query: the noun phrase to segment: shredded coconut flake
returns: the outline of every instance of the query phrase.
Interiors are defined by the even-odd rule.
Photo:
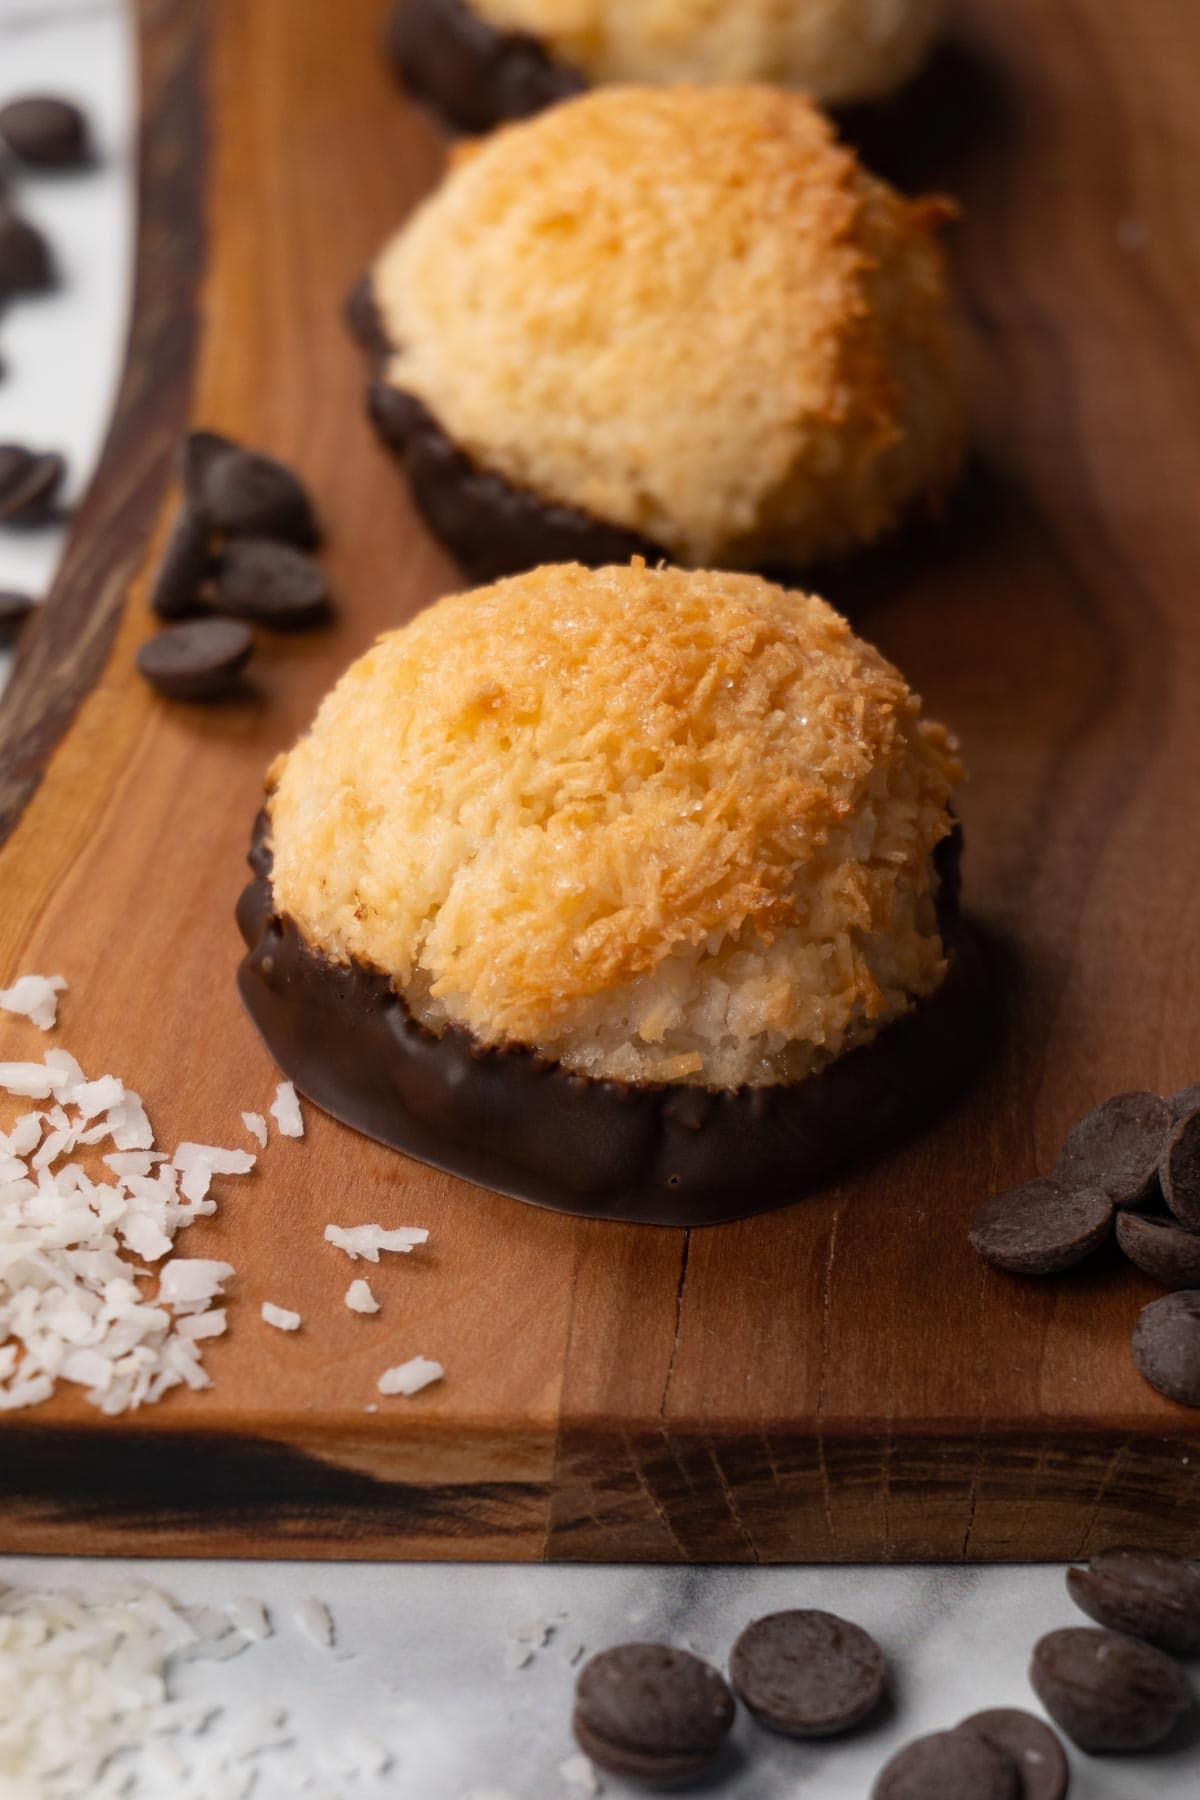
[[[332,1615],[325,1603],[310,1595],[300,1602],[294,1615],[297,1626],[317,1647],[329,1649],[335,1644],[336,1630]]]
[[[23,1062],[0,1062],[0,1087],[11,1094],[34,1099],[48,1098],[53,1090],[52,1077],[43,1064]]]
[[[264,1322],[282,1331],[289,1332],[298,1330],[302,1321],[299,1313],[282,1308],[270,1302],[264,1302],[261,1309],[261,1315]]]
[[[343,1227],[327,1223],[324,1235],[327,1242],[346,1253],[353,1261],[360,1258],[377,1264],[381,1252],[409,1254],[414,1247],[428,1242],[428,1229],[401,1227],[389,1230],[377,1224]]]
[[[574,1793],[588,1796],[592,1800],[602,1792],[602,1784],[591,1761],[584,1754],[575,1754],[565,1759],[559,1766],[559,1771],[565,1783]]]
[[[440,1364],[418,1355],[403,1364],[388,1369],[380,1377],[377,1386],[380,1393],[386,1396],[402,1395],[409,1398],[427,1386],[443,1378],[445,1371]]]
[[[174,1159],[154,1148],[153,1133],[141,1099],[113,1075],[89,1079],[69,1052],[55,1048],[39,1063],[0,1064],[0,1088],[32,1098],[54,1100],[46,1110],[24,1113],[0,1135],[0,1412],[35,1406],[50,1398],[60,1381],[80,1387],[89,1403],[113,1415],[156,1401],[178,1386],[199,1390],[210,1385],[198,1344],[225,1329],[225,1313],[212,1307],[233,1271],[229,1264],[174,1255],[179,1230],[216,1209],[205,1196],[213,1173],[242,1173],[255,1162],[246,1152],[183,1144]],[[100,1165],[72,1160],[78,1147],[105,1143],[113,1143]],[[202,1171],[204,1194],[183,1192],[179,1170]],[[153,1280],[153,1265],[158,1265],[158,1291],[141,1285]]]
[[[241,1115],[242,1121],[246,1129],[255,1139],[261,1147],[266,1147],[268,1135],[266,1120],[263,1114],[255,1112],[243,1111]]]
[[[58,996],[68,985],[62,976],[46,977],[32,974],[19,977],[12,987],[0,990],[0,1010],[28,1018],[33,1024],[43,1030],[51,1030],[56,1023]]]
[[[351,1310],[360,1314],[374,1314],[380,1310],[380,1304],[373,1294],[368,1282],[363,1279],[357,1279],[350,1284],[345,1296],[345,1304]]]
[[[294,1138],[303,1138],[304,1126],[299,1102],[294,1084],[286,1081],[278,1084],[274,1101],[269,1109],[282,1135]]]

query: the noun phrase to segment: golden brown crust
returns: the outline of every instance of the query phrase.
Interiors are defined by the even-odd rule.
[[[961,461],[962,425],[946,274],[935,234],[938,208],[905,199],[865,173],[808,101],[770,88],[601,89],[459,152],[447,181],[386,248],[374,267],[374,292],[394,354],[387,378],[417,396],[470,456],[517,486],[642,534],[685,562],[752,566],[776,560],[798,566],[874,539],[914,503],[938,498]]]
[[[919,703],[896,672],[821,601],[751,578],[633,567],[616,569],[550,568],[444,601],[374,646],[328,695],[309,734],[271,774],[275,897],[318,949],[389,971],[424,1016],[457,1018],[487,1042],[529,1042],[582,1067],[669,1079],[779,1079],[779,1071],[840,1051],[935,987],[945,967],[933,912],[931,852],[949,828],[948,799],[961,772],[944,729],[920,720]]]

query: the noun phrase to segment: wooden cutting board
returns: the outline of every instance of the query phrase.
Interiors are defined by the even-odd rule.
[[[982,1269],[964,1235],[980,1195],[1046,1167],[1085,1107],[1123,1087],[1171,1088],[1200,1077],[1200,835],[1200,222],[1200,17],[1171,0],[970,0],[932,78],[872,132],[875,160],[901,182],[949,188],[965,208],[954,246],[974,343],[978,462],[948,522],[845,578],[866,630],[962,734],[974,778],[965,800],[968,901],[995,954],[1007,1015],[995,1062],[964,1104],[921,1140],[786,1212],[693,1234],[580,1222],[526,1208],[402,1160],[311,1111],[304,1143],[278,1141],[183,1245],[237,1266],[230,1334],[208,1352],[215,1387],[112,1422],[67,1397],[0,1425],[0,1550],[728,1561],[1068,1557],[1125,1537],[1200,1551],[1200,1417],[1155,1396],[1132,1370],[1129,1330],[1153,1288],[1113,1259],[1053,1283],[1021,1282]],[[161,1138],[237,1142],[240,1110],[266,1108],[275,1075],[235,996],[235,904],[264,765],[306,724],[322,691],[374,635],[456,584],[361,415],[362,369],[338,317],[343,293],[440,169],[438,135],[394,90],[377,49],[380,0],[144,1],[142,215],[133,341],[116,423],[61,572],[0,715],[0,806],[11,832],[0,858],[0,976],[61,971],[70,981],[58,1037],[93,1073],[116,1071],[145,1096]],[[145,568],[169,511],[169,453],[185,423],[220,427],[296,462],[320,500],[341,620],[330,634],[276,641],[259,659],[256,701],[230,710],[171,709],[143,688],[131,665],[148,627]],[[426,1224],[430,1249],[380,1269],[381,1317],[358,1319],[341,1305],[351,1266],[321,1240],[326,1221]],[[419,1351],[446,1364],[444,1383],[368,1413],[380,1370]],[[41,1054],[33,1027],[2,1021],[0,1056]],[[264,1298],[301,1311],[305,1328],[287,1337],[260,1323]]]

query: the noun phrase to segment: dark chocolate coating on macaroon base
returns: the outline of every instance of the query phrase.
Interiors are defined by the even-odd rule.
[[[395,0],[387,28],[387,51],[408,93],[429,109],[449,132],[483,133],[502,123],[526,117],[584,90],[588,84],[581,72],[553,57],[538,38],[528,33],[500,30],[478,14],[467,0]]]
[[[640,554],[651,564],[672,560],[661,546],[635,532],[603,520],[583,510],[546,500],[533,491],[517,487],[496,471],[482,467],[456,444],[432,412],[416,397],[376,375],[368,391],[367,414],[382,442],[403,463],[415,504],[432,533],[444,544],[472,582],[489,582],[545,564],[575,562],[591,567],[624,564]],[[349,329],[378,372],[393,349],[367,273],[344,301],[344,317]]]
[[[271,856],[260,814],[250,859],[257,876],[240,897],[237,919],[248,949],[237,976],[244,1004],[280,1068],[311,1101],[349,1126],[426,1163],[503,1194],[558,1211],[624,1221],[688,1227],[719,1223],[788,1205],[841,1167],[896,1140],[943,1110],[974,1072],[986,1043],[991,1013],[987,981],[975,942],[956,911],[955,849],[943,859],[941,926],[951,966],[939,990],[868,1043],[798,1083],[730,1090],[600,1080],[577,1074],[525,1047],[488,1048],[459,1026],[436,1034],[414,1018],[386,975],[356,963],[337,964],[308,946],[294,921],[276,914],[270,880]]]
[[[481,467],[455,443],[432,413],[416,397],[377,378],[368,392],[368,414],[381,439],[403,462],[417,508],[434,535],[446,546],[469,579],[476,583],[490,582],[546,564],[577,562],[593,568],[628,563],[636,555],[653,564],[671,560],[659,546],[635,532],[604,521],[584,511],[544,499],[531,490],[516,487],[496,471]]]

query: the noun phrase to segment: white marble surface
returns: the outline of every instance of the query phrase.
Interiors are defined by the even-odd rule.
[[[782,1605],[817,1605],[856,1619],[878,1635],[895,1668],[895,1701],[886,1716],[850,1741],[805,1747],[769,1737],[742,1719],[719,1777],[692,1789],[740,1800],[864,1800],[874,1773],[897,1744],[988,1704],[1032,1704],[1024,1670],[1038,1634],[1075,1620],[1059,1570],[823,1570],[506,1568],[432,1565],[112,1564],[0,1560],[0,1581],[92,1587],[129,1572],[160,1582],[183,1599],[218,1603],[249,1592],[266,1600],[281,1627],[275,1639],[224,1665],[189,1664],[178,1673],[179,1692],[207,1696],[225,1709],[212,1727],[204,1754],[216,1760],[238,1719],[264,1705],[287,1709],[293,1748],[265,1766],[256,1794],[285,1800],[311,1775],[334,1785],[344,1744],[361,1733],[387,1745],[396,1759],[386,1776],[345,1784],[347,1794],[401,1796],[405,1800],[455,1800],[474,1791],[493,1800],[548,1800],[571,1793],[558,1768],[574,1749],[567,1729],[574,1672],[568,1654],[640,1636],[684,1643],[721,1662],[743,1622]],[[125,332],[132,232],[132,50],[128,19],[110,0],[0,0],[0,97],[43,87],[71,94],[87,106],[101,150],[101,166],[86,175],[19,182],[18,201],[51,235],[62,261],[64,284],[52,298],[16,304],[0,320],[0,349],[10,369],[0,388],[0,436],[65,448],[72,460],[72,493],[80,492],[98,452],[119,369]],[[1079,1800],[1192,1800],[1200,1793],[1200,1749],[1196,1735],[1153,1759],[1075,1759],[1075,1794]],[[60,546],[56,532],[0,533],[0,586],[44,590]],[[339,1646],[332,1654],[314,1648],[290,1623],[295,1604],[306,1594],[320,1595],[336,1614]],[[522,1669],[505,1668],[507,1635],[527,1619],[564,1613],[551,1641]],[[137,1793],[174,1800],[183,1790],[177,1776],[146,1776]],[[627,1784],[605,1777],[606,1794],[630,1794]]]
[[[158,1563],[115,1565],[0,1559],[0,1581],[91,1585],[134,1574],[161,1584],[182,1600],[213,1605],[251,1594],[268,1604],[277,1636],[222,1665],[186,1664],[176,1690],[224,1708],[197,1750],[204,1800],[224,1800],[214,1766],[242,1720],[266,1707],[286,1710],[287,1751],[264,1758],[255,1800],[287,1800],[310,1774],[323,1794],[411,1800],[571,1800],[560,1766],[575,1750],[569,1732],[574,1653],[638,1637],[677,1643],[722,1664],[737,1633],[753,1616],[788,1605],[818,1606],[855,1619],[878,1636],[892,1667],[894,1699],[881,1718],[850,1738],[806,1745],[771,1736],[740,1716],[731,1748],[711,1776],[684,1791],[744,1800],[866,1800],[874,1775],[899,1744],[994,1703],[1036,1707],[1025,1674],[1030,1649],[1040,1633],[1081,1620],[1066,1597],[1061,1569],[675,1569]],[[1093,1759],[1073,1753],[1072,1800],[1193,1800],[1200,1791],[1200,1739],[1194,1731],[1173,1749],[1152,1757]],[[316,1648],[294,1623],[294,1607],[312,1594],[332,1610],[338,1633],[333,1652]],[[560,1616],[552,1638],[523,1669],[505,1668],[508,1638],[531,1620]],[[337,1771],[364,1738],[384,1747],[395,1759],[381,1777],[339,1782]],[[136,1794],[172,1800],[186,1791],[179,1777],[148,1775]],[[606,1775],[602,1792],[619,1800],[643,1790]]]
[[[100,451],[121,370],[130,297],[135,206],[133,174],[136,75],[130,18],[116,0],[0,0],[0,104],[22,92],[53,91],[81,103],[89,118],[98,153],[95,167],[84,172],[46,175],[9,171],[10,200],[47,234],[56,255],[60,282],[52,293],[21,298],[0,311],[0,442],[24,442],[38,449],[59,449],[68,457],[67,503],[84,491]],[[43,597],[58,560],[65,533],[59,524],[31,530],[0,529],[0,587]],[[6,669],[0,654],[0,683]]]

